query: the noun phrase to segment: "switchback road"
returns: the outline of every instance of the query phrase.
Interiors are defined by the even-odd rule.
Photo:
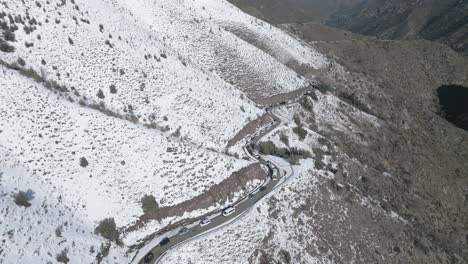
[[[246,197],[232,205],[235,209],[233,213],[224,217],[222,212],[217,212],[206,215],[204,219],[209,219],[209,223],[202,226],[199,221],[178,228],[172,232],[173,235],[161,239],[161,243],[154,247],[144,255],[140,255],[138,263],[143,264],[154,264],[159,262],[164,256],[168,250],[173,249],[196,238],[206,235],[219,229],[239,219],[249,211],[259,201],[268,194],[272,192],[285,183],[287,179],[294,175],[293,167],[289,163],[281,162],[273,157],[269,156],[261,155],[257,152],[248,146],[257,144],[260,139],[266,136],[273,131],[280,125],[290,121],[274,113],[274,109],[281,105],[276,105],[265,109],[274,120],[274,124],[266,130],[250,139],[250,143],[245,146],[244,150],[251,160],[255,160],[266,166],[278,169],[279,173],[279,178],[275,180],[270,178],[262,185],[253,191]],[[290,103],[282,103],[281,106],[296,103],[299,98]]]

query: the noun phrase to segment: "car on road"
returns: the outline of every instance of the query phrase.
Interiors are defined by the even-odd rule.
[[[183,227],[179,230],[178,234],[181,235],[183,235],[189,232],[189,229],[187,227]]]
[[[249,194],[249,198],[253,198],[260,190],[260,188],[258,188],[254,190]]]
[[[235,208],[231,206],[230,206],[226,208],[225,208],[222,213],[223,217],[224,215],[225,217],[230,215],[235,212]]]
[[[260,159],[260,155],[258,154],[254,154],[254,156],[256,159]]]
[[[167,237],[166,237],[162,239],[159,244],[161,246],[163,246],[169,243],[170,241],[171,240]]]
[[[144,263],[150,263],[154,258],[154,254],[150,252],[150,253],[147,254],[144,258]]]
[[[272,169],[271,178],[273,180],[278,180],[279,172],[280,171],[276,168],[274,168]]]
[[[265,186],[261,186],[259,190],[262,191],[268,190],[267,189],[267,187]]]
[[[207,218],[204,219],[200,221],[200,226],[205,226],[211,223],[211,220]]]

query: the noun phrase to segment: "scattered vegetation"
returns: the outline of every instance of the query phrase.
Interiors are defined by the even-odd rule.
[[[68,250],[66,247],[62,252],[56,255],[56,258],[57,262],[62,263],[68,263],[70,260],[67,255],[68,254]]]
[[[371,109],[363,102],[360,100],[358,96],[354,93],[352,93],[350,94],[342,92],[344,93],[340,93],[339,96],[342,100],[348,103],[358,109],[358,110],[362,111],[366,113],[371,113]]]
[[[298,126],[294,128],[293,127],[293,132],[297,134],[300,140],[303,141],[306,137],[308,133],[303,127],[299,125],[300,126]]]
[[[113,84],[112,85],[111,84],[109,88],[110,90],[111,95],[112,94],[116,94],[117,92],[116,86]]]
[[[106,40],[105,43],[107,45],[111,48],[113,48],[113,46],[109,40]]]
[[[42,73],[40,74],[32,68],[28,68],[20,67],[17,62],[13,63],[6,63],[4,60],[3,62],[0,58],[0,65],[2,65],[9,69],[15,70],[25,77],[33,79],[35,82],[39,83],[43,83],[44,86],[49,89],[53,89],[60,92],[68,92],[68,88],[66,86],[58,84],[56,81],[52,80],[47,80],[45,76]]]
[[[318,98],[315,92],[316,91],[310,91],[306,94],[315,101],[318,101]]]
[[[95,229],[95,234],[98,234],[107,239],[114,242],[119,243],[119,237],[120,235],[118,230],[117,230],[114,218],[105,218],[107,219],[103,219]]]
[[[55,229],[55,233],[57,237],[62,237],[63,227],[61,224],[60,226],[59,226]]]
[[[17,193],[13,195],[14,201],[18,206],[22,206],[26,208],[30,207],[31,205],[30,200],[31,202],[34,198],[34,192],[30,189],[29,188],[26,192],[22,191],[20,191]]]
[[[301,121],[300,117],[296,112],[293,117],[293,121],[297,124],[296,125],[300,126],[301,125]]]
[[[80,166],[83,167],[87,167],[89,164],[86,158],[85,157],[81,157],[80,160]]]
[[[284,144],[288,146],[289,144],[289,138],[283,131],[280,135],[280,141],[284,143]]]
[[[101,246],[100,250],[97,255],[96,258],[98,264],[101,263],[102,263],[103,259],[108,256],[109,252],[110,252],[110,248],[111,244],[109,243],[102,243]]]
[[[100,89],[99,89],[96,95],[97,95],[98,98],[103,99],[105,98],[103,91]]]
[[[262,142],[258,144],[258,151],[263,154],[266,155],[270,155],[277,156],[283,158],[287,160],[292,164],[297,164],[299,159],[311,158],[311,153],[305,150],[300,149],[296,148],[280,148],[276,147],[273,142],[269,141],[266,142]]]
[[[3,31],[3,37],[5,41],[13,42],[16,41],[16,37],[14,31],[11,29],[6,27]]]
[[[158,212],[159,208],[159,205],[153,195],[145,195],[141,200],[142,208],[145,214],[150,214]]]
[[[17,61],[18,64],[23,67],[27,64],[26,63],[22,58],[18,58]]]
[[[321,93],[326,94],[333,89],[328,85],[324,83],[320,83],[320,84],[314,86],[314,88],[315,88],[321,92]]]
[[[11,53],[15,51],[15,48],[11,45],[2,39],[0,39],[0,51],[7,53]]]
[[[313,105],[311,101],[308,96],[305,96],[301,98],[299,102],[302,107],[307,111],[309,112],[313,112]]]
[[[181,133],[180,131],[181,129],[180,125],[176,130],[177,131],[174,131],[171,135],[171,136],[176,137],[180,137]]]

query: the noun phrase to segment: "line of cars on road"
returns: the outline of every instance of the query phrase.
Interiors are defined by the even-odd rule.
[[[278,168],[274,165],[267,159],[265,162],[268,169],[268,173],[272,180],[277,180],[282,175]],[[247,151],[253,155],[259,162],[263,160],[259,153],[255,151],[254,142],[246,146]],[[223,209],[222,214],[225,218],[235,212],[235,208],[232,206],[228,206],[227,208]],[[260,187],[253,191],[249,194],[249,198],[253,198],[260,191],[266,191],[267,187],[263,185]],[[154,254],[151,252],[146,255],[144,259],[144,263],[150,263],[154,258]],[[181,236],[186,234],[190,231],[189,228],[184,226],[178,231],[178,235]],[[203,227],[210,224],[211,220],[209,218],[205,218],[200,221],[199,225]],[[159,246],[162,247],[168,244],[170,240],[167,236],[160,241]],[[285,105],[288,103],[285,101],[278,103],[277,106]],[[271,107],[268,107],[264,110],[270,111]],[[304,94],[305,95],[309,94],[309,91]],[[283,171],[285,176],[286,172],[287,171]],[[275,120],[277,119],[273,116]]]
[[[277,167],[273,165],[270,161],[266,160],[266,165],[268,169],[269,174],[272,180],[277,180],[280,173]],[[234,213],[236,208],[232,206],[228,206],[222,210],[222,216],[226,217]],[[268,190],[266,186],[262,185],[262,186],[253,191],[249,194],[249,198],[253,198],[259,191],[263,191]],[[144,257],[144,263],[150,263],[154,258],[154,254],[151,252]],[[201,227],[209,225],[212,221],[208,218],[204,218],[198,223]],[[160,248],[165,246],[165,245],[169,244],[170,240],[168,237],[164,237],[159,243]],[[186,234],[191,230],[185,226],[178,231],[178,235],[181,236]],[[256,151],[253,156],[258,160],[262,159],[260,155]],[[248,149],[249,152],[253,149]]]
[[[225,218],[226,217],[234,213],[235,212],[235,208],[233,206],[229,206],[224,209],[223,208],[222,214]],[[150,263],[154,258],[154,254],[150,252],[146,255],[144,259],[144,263]],[[178,235],[182,236],[183,235],[187,234],[190,230],[188,227],[184,226],[178,231]],[[209,218],[205,218],[200,221],[199,225],[203,227],[204,226],[208,225],[212,222]],[[162,247],[168,244],[169,244],[170,240],[168,237],[164,237],[159,243],[159,246]]]
[[[265,161],[265,162],[268,169],[268,172],[272,180],[278,180],[280,173],[279,169],[275,166],[268,160]],[[254,153],[253,148],[253,147],[249,145],[247,148],[248,151],[252,153],[253,151],[253,155],[258,161],[262,160],[262,158],[259,153],[255,151]]]
[[[235,207],[231,206],[229,206],[222,210],[222,214],[225,218],[226,217],[234,213],[235,211]],[[211,223],[211,220],[209,218],[205,218],[200,221],[200,226],[205,226]]]

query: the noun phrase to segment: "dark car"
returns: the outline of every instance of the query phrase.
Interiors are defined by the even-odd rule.
[[[144,259],[144,263],[150,263],[154,258],[154,254],[150,252],[150,253],[147,254]]]
[[[261,186],[259,190],[262,191],[268,190],[267,189],[267,187],[265,186]]]
[[[171,240],[167,237],[166,237],[162,239],[159,244],[161,246],[163,246],[169,243],[170,241]]]

